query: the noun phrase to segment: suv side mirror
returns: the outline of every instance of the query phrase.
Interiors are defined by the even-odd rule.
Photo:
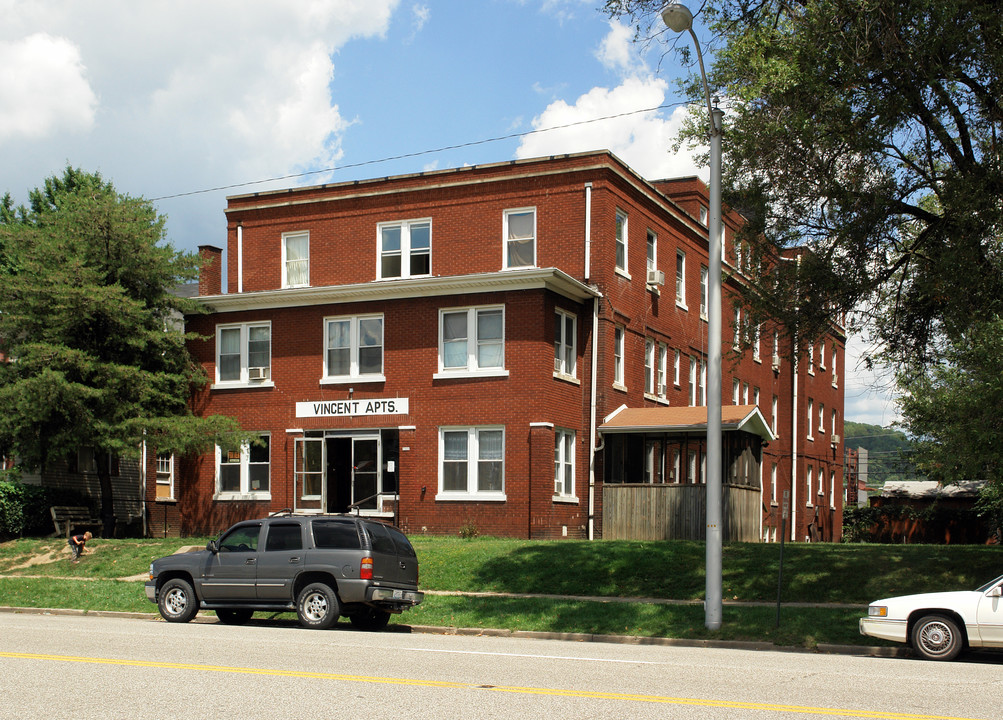
[[[217,540],[213,539],[208,542],[205,549],[213,554],[217,554],[219,550]]]

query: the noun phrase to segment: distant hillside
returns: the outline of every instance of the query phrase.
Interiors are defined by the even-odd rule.
[[[844,430],[846,446],[850,448],[865,448],[868,452],[868,485],[873,488],[880,488],[887,481],[924,479],[917,475],[915,468],[905,455],[910,448],[910,442],[903,432],[874,425],[845,421]]]

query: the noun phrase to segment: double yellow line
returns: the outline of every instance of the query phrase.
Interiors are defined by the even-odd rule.
[[[865,718],[880,720],[978,720],[970,718],[851,709],[829,708],[650,695],[526,687],[482,685],[471,683],[355,675],[309,671],[209,665],[185,663],[27,653],[0,652],[0,658],[63,662],[72,662],[105,665],[281,677],[286,677],[449,689],[483,689],[488,691],[543,696],[609,700],[622,702],[657,703],[672,705],[785,712],[832,717]]]

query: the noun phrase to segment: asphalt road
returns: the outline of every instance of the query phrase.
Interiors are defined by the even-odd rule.
[[[344,626],[328,631],[306,631],[288,622],[258,621],[241,629],[212,622],[173,625],[157,620],[66,615],[0,613],[0,718],[241,718],[498,718],[545,717],[549,719],[624,718],[720,719],[879,718],[910,720],[937,718],[996,719],[1003,708],[1003,655],[973,655],[963,662],[945,664],[906,659],[740,650],[401,633],[361,633]]]

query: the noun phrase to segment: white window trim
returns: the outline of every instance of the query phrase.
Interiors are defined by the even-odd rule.
[[[382,222],[377,225],[377,258],[376,279],[390,281],[406,279],[413,277],[431,277],[432,259],[432,221],[430,217],[404,220]],[[410,227],[427,223],[429,227],[429,246],[428,250],[429,262],[429,273],[412,275],[410,271],[411,248],[410,237]],[[401,264],[401,274],[397,276],[382,276],[383,257],[382,234],[384,228],[401,227],[401,246],[400,250]]]
[[[561,428],[555,428],[555,487],[553,501],[559,503],[578,503],[579,500],[576,495],[576,468],[575,457],[577,446],[577,439],[575,431]],[[563,487],[561,493],[556,490],[558,467],[563,470],[566,466],[570,466],[571,472],[570,488]],[[564,457],[566,447],[565,440],[569,435],[571,439],[571,458]]]
[[[625,327],[621,325],[614,325],[614,368],[613,387],[616,389],[626,391],[625,380],[625,338],[626,334]]]
[[[644,387],[644,394],[650,397],[654,397],[657,390],[657,383],[656,376],[657,368],[656,364],[657,360],[657,346],[653,338],[645,338],[644,363],[645,378]]]
[[[372,315],[342,316],[325,317],[323,323],[323,338],[322,377],[319,384],[340,384],[354,382],[385,382],[385,344],[386,340],[385,329],[385,323],[383,314],[370,314]],[[377,373],[369,373],[363,374],[359,372],[359,340],[360,336],[359,325],[362,320],[378,319],[381,321],[381,371]],[[328,364],[328,326],[330,322],[350,321],[350,373],[346,375],[330,375]]]
[[[504,305],[486,305],[482,306],[440,308],[438,322],[438,372],[433,374],[433,379],[440,379],[474,377],[509,377],[509,372],[505,366],[505,354],[506,334],[505,330],[506,316]],[[479,368],[476,363],[478,342],[477,333],[477,312],[486,310],[501,310],[502,314],[502,365],[498,367]],[[450,368],[444,367],[444,344],[443,335],[445,314],[466,312],[468,333],[467,340],[467,363],[464,367]]]
[[[808,399],[807,416],[807,433],[806,438],[810,441],[814,440],[813,430],[814,418],[814,400],[810,398]]]
[[[834,343],[831,349],[832,382],[831,383],[833,388],[838,388],[837,359],[837,350]]]
[[[161,502],[170,501],[175,499],[175,458],[173,453],[158,453],[155,457],[155,484],[158,486],[164,486],[168,488],[168,495],[161,497],[156,497],[155,500]],[[161,475],[166,475],[166,479],[161,479]],[[164,467],[161,462],[167,462]],[[167,459],[162,458],[165,454]]]
[[[656,393],[659,399],[665,400],[667,392],[667,345],[664,343],[658,343],[658,363],[656,379]]]
[[[680,387],[681,354],[680,350],[674,349],[673,383],[675,387]]]
[[[614,243],[614,272],[628,279],[631,278],[629,271],[629,245],[628,241],[629,235],[628,215],[624,210],[617,209],[616,211],[614,228],[615,232]],[[624,266],[616,265],[616,247],[621,238],[624,250]],[[616,227],[621,216],[623,220],[622,227],[622,238],[616,236]]]
[[[292,231],[282,233],[281,240],[282,283],[281,288],[287,288],[310,287],[310,235],[309,231]],[[289,239],[299,238],[305,236],[307,245],[306,264],[306,282],[293,284],[289,283],[288,263],[287,252],[287,243]]]
[[[502,248],[502,268],[506,270],[511,269],[520,269],[537,266],[538,238],[537,220],[538,218],[537,208],[533,205],[528,207],[516,208],[507,209],[503,211]],[[532,213],[533,219],[533,233],[532,237],[533,257],[531,265],[524,265],[510,266],[508,262],[508,246],[510,241],[508,228],[509,226],[509,216],[517,214],[524,214],[527,213]]]
[[[267,491],[249,491],[249,470],[250,448],[249,443],[243,443],[240,448],[240,482],[241,490],[236,492],[220,490],[221,477],[219,473],[222,451],[219,445],[215,446],[214,495],[213,500],[226,501],[251,500],[256,501],[271,500],[271,495],[272,477],[271,472],[273,460],[270,433],[264,432],[258,436],[269,437],[269,478]]]
[[[555,349],[558,354],[561,367],[554,367],[554,377],[565,379],[577,379],[577,316],[560,308],[555,308],[555,322],[560,322],[560,328],[561,338],[560,347]],[[566,321],[569,317],[573,322],[573,335],[570,339],[570,344],[565,336]],[[572,366],[569,371],[564,365],[565,350],[570,349],[572,358]],[[557,356],[554,361],[559,361]]]
[[[438,491],[436,497],[436,501],[472,501],[503,502],[507,500],[505,489],[505,468],[506,444],[505,429],[503,425],[486,425],[484,426],[443,426],[439,428],[438,439]],[[479,450],[478,443],[479,433],[483,431],[498,431],[502,431],[502,490],[498,492],[480,492],[476,490],[477,478],[477,464],[479,460]],[[444,474],[444,436],[446,432],[458,432],[467,431],[467,478],[468,488],[467,492],[447,491],[443,490]]]
[[[708,321],[709,293],[709,270],[707,266],[701,265],[701,283],[700,312],[700,320]]]
[[[676,257],[676,303],[677,307],[688,311],[686,300],[686,253],[681,250],[677,250]],[[682,261],[680,269],[680,260]]]
[[[271,321],[222,324],[216,326],[215,341],[215,381],[211,389],[275,387],[271,377],[273,369],[271,356],[272,342]],[[249,332],[250,328],[265,327],[269,328],[269,343],[268,378],[263,380],[249,380],[248,354]],[[240,329],[241,333],[240,346],[240,378],[236,380],[220,380],[220,351],[221,343],[220,339],[222,330]]]

